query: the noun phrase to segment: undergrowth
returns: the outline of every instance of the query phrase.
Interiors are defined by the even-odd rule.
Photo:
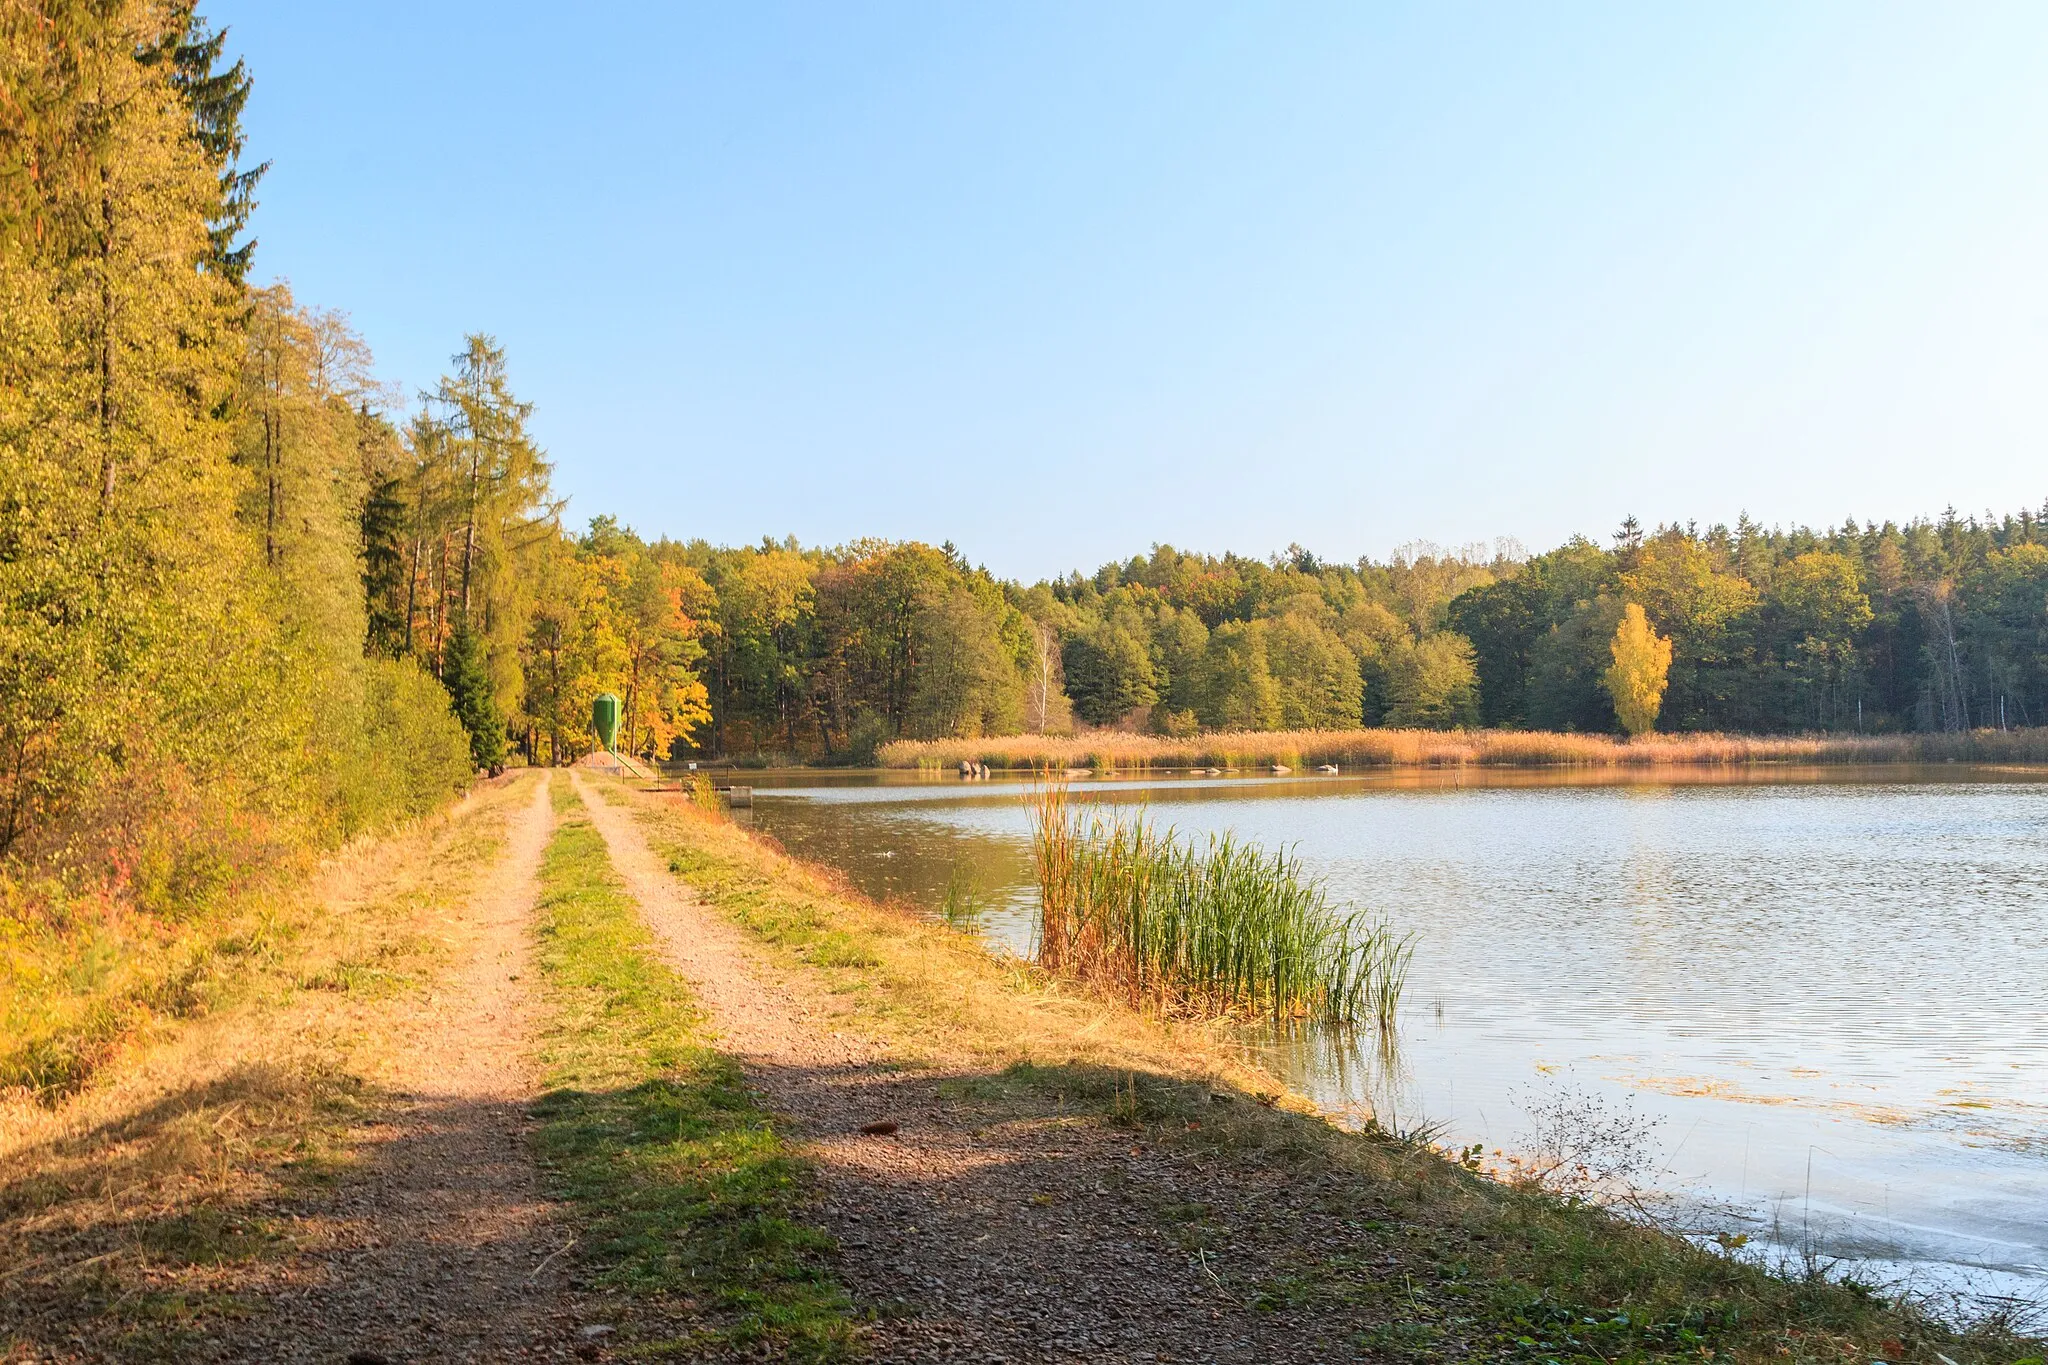
[[[807,1178],[804,1166],[755,1101],[736,1062],[702,1043],[701,1016],[684,981],[661,962],[630,896],[610,865],[602,839],[564,784],[556,785],[557,801],[568,810],[541,866],[540,955],[549,1018],[542,1041],[548,1093],[539,1106],[539,1156],[557,1190],[577,1207],[584,1222],[582,1261],[595,1284],[645,1300],[681,1295],[710,1309],[688,1341],[639,1341],[634,1348],[658,1352],[714,1346],[771,1351],[801,1360],[841,1359],[854,1344],[851,1303],[826,1268],[832,1243],[794,1215]]]

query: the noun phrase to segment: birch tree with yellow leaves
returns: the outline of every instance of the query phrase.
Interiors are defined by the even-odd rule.
[[[1667,684],[1672,656],[1671,640],[1656,634],[1640,604],[1627,604],[1610,646],[1612,661],[1602,680],[1611,698],[1618,721],[1632,737],[1654,731]]]

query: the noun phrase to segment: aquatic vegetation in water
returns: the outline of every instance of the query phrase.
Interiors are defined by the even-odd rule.
[[[947,924],[957,929],[965,930],[973,928],[989,908],[989,902],[977,888],[972,877],[956,862],[949,876],[940,907],[941,916]]]
[[[1038,956],[1041,965],[1126,999],[1217,1014],[1264,1013],[1280,1019],[1309,1018],[1340,1026],[1370,1022],[1391,1030],[1412,955],[1409,940],[1386,925],[1342,913],[1288,851],[1268,851],[1221,833],[1198,845],[1125,810],[1085,814],[1070,807],[1064,782],[1048,779],[1034,791],[1034,850],[1042,903]]]

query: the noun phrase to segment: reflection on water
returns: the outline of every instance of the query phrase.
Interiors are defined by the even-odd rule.
[[[1333,894],[1418,936],[1396,1058],[1374,1056],[1370,1033],[1353,1040],[1306,1032],[1270,1040],[1278,1064],[1297,1086],[1336,1112],[1373,1113],[1390,1127],[1440,1124],[1446,1140],[1511,1149],[1528,1134],[1528,1104],[1557,1086],[1629,1096],[1658,1119],[1670,1190],[1727,1207],[1760,1237],[1814,1241],[1912,1273],[1976,1266],[1987,1284],[2048,1275],[2048,789],[2035,772],[1950,768],[1774,771],[1761,783],[1727,771],[1549,774],[1468,769],[1352,778],[1090,781],[1077,789],[1107,799],[1149,802],[1160,821],[1197,835],[1226,828],[1266,844],[1292,843]],[[795,853],[842,867],[865,891],[934,911],[971,909],[994,945],[1028,952],[1035,904],[1021,786],[898,779],[757,789],[757,818]]]

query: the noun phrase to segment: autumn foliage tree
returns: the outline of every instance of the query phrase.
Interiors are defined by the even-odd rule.
[[[1665,692],[1672,658],[1671,640],[1655,634],[1641,605],[1628,603],[1610,645],[1612,663],[1603,676],[1603,683],[1612,700],[1617,720],[1632,737],[1654,730]]]
[[[0,854],[12,868],[108,882],[142,905],[204,897],[227,858],[218,841],[326,841],[443,798],[467,771],[449,740],[452,723],[421,706],[423,677],[365,663],[357,538],[360,481],[341,327],[297,308],[282,289],[250,292],[241,282],[247,245],[236,241],[254,174],[236,169],[244,72],[214,70],[220,46],[184,5],[123,0],[87,5],[30,0],[0,7]]]

